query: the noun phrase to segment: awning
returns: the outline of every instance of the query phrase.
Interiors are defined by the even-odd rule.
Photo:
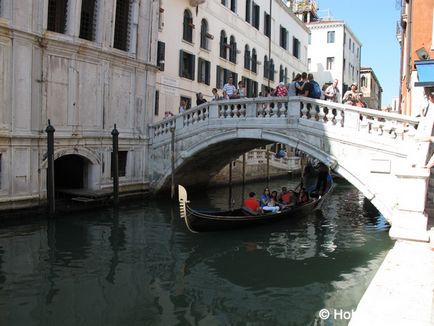
[[[420,60],[414,62],[415,65],[417,70],[418,78],[419,81],[415,83],[415,86],[424,87],[429,87],[434,86],[434,60]]]

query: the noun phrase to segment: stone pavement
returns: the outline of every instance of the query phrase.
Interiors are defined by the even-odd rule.
[[[362,298],[350,322],[350,326],[400,325],[411,326],[434,326],[434,250],[433,243],[427,243],[397,240],[394,247],[389,252]]]

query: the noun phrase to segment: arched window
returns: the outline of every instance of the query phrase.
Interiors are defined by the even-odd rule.
[[[272,81],[274,81],[274,63],[273,59],[270,59],[269,66],[269,79]]]
[[[361,87],[367,87],[367,80],[365,76],[362,76],[361,79]]]
[[[283,82],[286,83],[288,83],[288,69],[289,68],[285,67],[284,78]]]
[[[227,59],[227,47],[228,47],[226,34],[224,30],[222,30],[220,34],[220,57],[226,59]]]
[[[246,43],[245,47],[244,56],[244,68],[250,70],[250,52],[249,47]]]
[[[264,59],[264,78],[269,78],[269,63],[268,58],[265,54]]]
[[[279,70],[279,82],[284,82],[284,70],[282,65],[280,65]]]
[[[257,73],[257,57],[256,50],[254,49],[252,49],[251,66],[251,71],[255,73]]]
[[[183,40],[190,42],[192,42],[193,36],[193,28],[194,28],[192,16],[191,12],[189,10],[185,10],[184,12],[183,27]]]
[[[200,43],[200,47],[204,49],[208,49],[208,40],[207,36],[208,32],[208,24],[206,20],[202,18],[201,25]]]
[[[230,41],[229,55],[229,59],[232,63],[236,63],[237,51],[237,45],[235,39],[236,38],[232,35],[231,34]]]

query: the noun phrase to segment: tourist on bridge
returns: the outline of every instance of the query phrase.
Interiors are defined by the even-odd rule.
[[[229,77],[226,84],[224,85],[223,89],[224,93],[225,91],[226,93],[229,98],[235,97],[234,96],[236,93],[236,88],[234,84],[233,86],[233,78],[231,77]]]
[[[367,108],[368,107],[367,103],[363,101],[363,93],[359,93],[357,98],[357,102],[356,102],[355,106],[363,108]]]
[[[298,73],[292,81],[292,82],[287,84],[288,96],[296,96],[297,94],[297,85],[301,80],[301,74]]]
[[[247,95],[247,91],[243,82],[241,81],[239,81],[238,84],[238,94],[239,98],[245,98]]]
[[[346,91],[343,98],[343,102],[344,104],[353,105],[357,102],[358,96],[357,90],[358,88],[356,84],[354,83],[353,83],[350,88],[350,89]]]
[[[217,88],[213,88],[212,91],[213,97],[212,95],[211,101],[216,101],[221,99],[221,97],[219,96]]]
[[[304,93],[303,88],[305,83],[307,83],[307,73],[305,72],[303,72],[299,81],[297,82],[296,87],[296,95],[298,96],[302,96]]]
[[[335,79],[331,85],[327,87],[327,88],[324,93],[325,97],[326,100],[337,103],[338,101],[339,103],[340,92],[337,86],[338,82],[338,79]]]
[[[287,96],[288,94],[287,88],[286,88],[284,83],[282,82],[280,82],[276,88],[275,93],[274,91],[275,96],[282,97]]]
[[[207,102],[206,99],[203,98],[203,94],[200,92],[196,94],[196,105],[198,106],[202,104]]]
[[[185,100],[181,100],[180,102],[179,113],[184,113],[187,109],[187,104]]]

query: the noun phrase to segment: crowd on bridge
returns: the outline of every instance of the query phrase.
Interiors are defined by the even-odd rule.
[[[302,96],[329,101],[337,103],[341,102],[341,94],[338,86],[338,78],[331,83],[325,83],[321,86],[315,81],[312,73],[303,72],[296,75],[294,79],[288,83],[280,82],[276,88],[268,91],[259,93],[259,97],[264,97],[275,96],[279,97],[290,96]],[[228,81],[224,84],[221,95],[216,87],[212,89],[211,101],[225,100],[247,98],[248,93],[243,81],[239,81],[236,87],[232,77],[228,77]],[[345,93],[342,98],[342,103],[359,107],[366,108],[367,106],[363,99],[363,93],[358,92],[357,84],[353,83]],[[187,99],[181,99],[178,111],[180,113],[186,112],[192,105]],[[196,93],[196,105],[198,106],[207,102],[202,93]],[[165,111],[165,119],[174,115],[169,111]]]

